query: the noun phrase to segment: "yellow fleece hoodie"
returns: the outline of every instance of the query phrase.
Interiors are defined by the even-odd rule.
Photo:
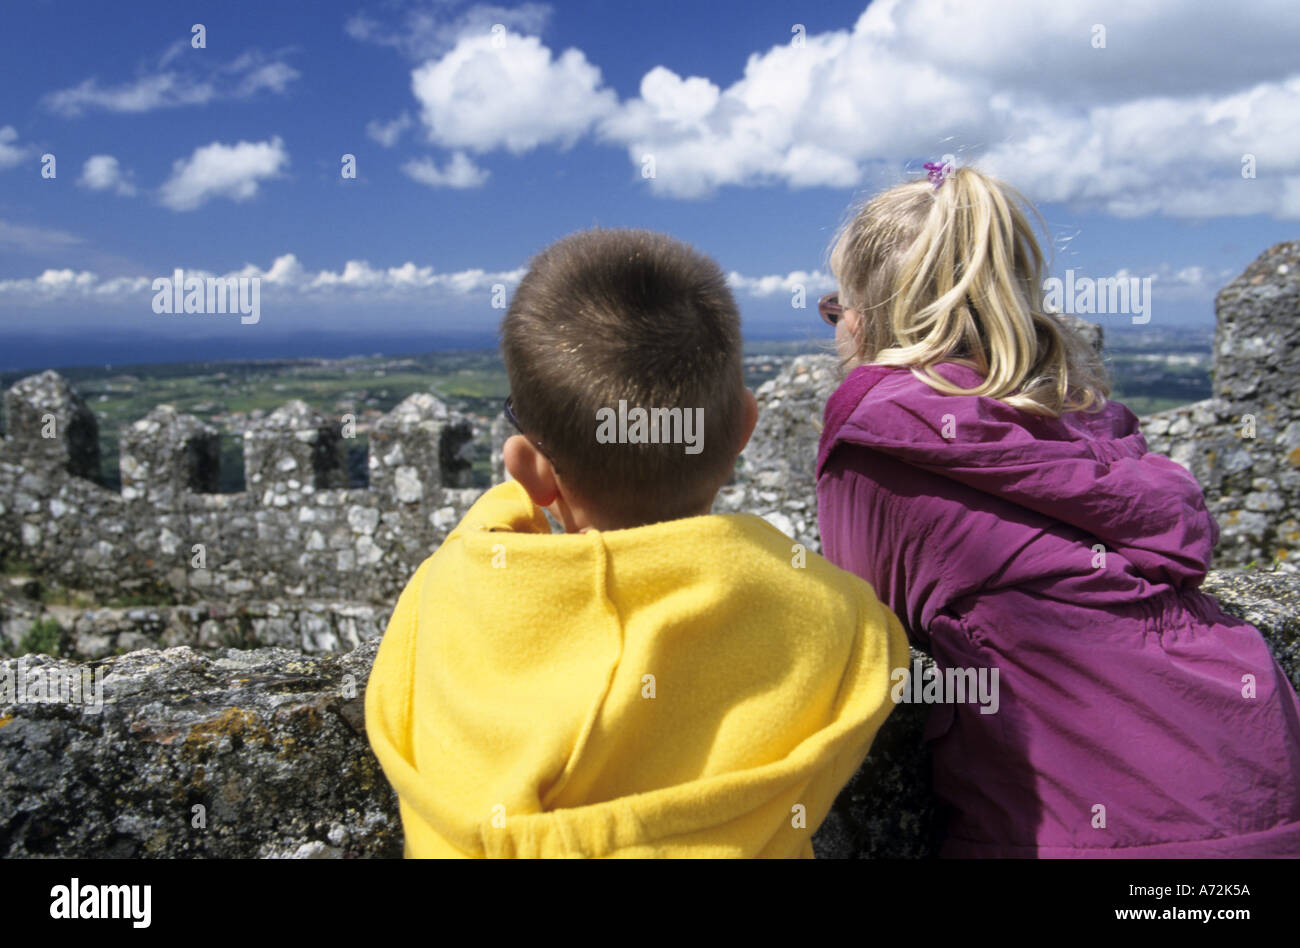
[[[890,710],[891,670],[909,665],[906,633],[865,582],[809,552],[803,567],[791,539],[753,515],[707,515],[606,532],[551,534],[545,516],[515,481],[488,490],[403,590],[379,649],[364,699],[370,744],[398,795],[407,857],[812,857],[811,836],[864,757]]]

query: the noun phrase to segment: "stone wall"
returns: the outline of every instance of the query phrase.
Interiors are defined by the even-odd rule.
[[[472,425],[429,394],[414,394],[377,422],[370,441],[370,488],[347,490],[341,427],[298,400],[281,407],[243,433],[247,490],[239,494],[215,494],[218,472],[217,431],[164,405],[123,430],[120,443],[121,493],[99,486],[97,421],[63,378],[49,371],[17,382],[5,395],[8,434],[0,446],[0,561],[27,564],[35,574],[108,600],[136,597],[155,601],[348,599],[376,603],[392,602],[421,561],[433,552],[478,492],[458,488],[465,465],[458,449],[473,436]]]
[[[1215,557],[1218,565],[1273,565],[1294,571],[1300,558],[1300,240],[1272,246],[1218,294],[1213,398],[1143,419],[1143,429],[1152,451],[1168,455],[1192,471],[1206,489],[1209,506],[1223,532]]]
[[[378,642],[370,638],[348,654],[308,654],[285,649],[199,651],[188,647],[139,651],[84,665],[37,655],[0,662],[0,681],[33,680],[72,670],[101,671],[103,706],[96,714],[83,705],[0,700],[0,856],[386,857],[401,855],[401,832],[396,800],[368,747],[364,733],[364,690]],[[821,858],[922,858],[936,853],[943,823],[930,791],[930,766],[920,740],[928,707],[900,704],[882,728],[865,763],[837,800],[813,842]],[[1300,577],[1295,574],[1212,573],[1204,586],[1231,612],[1257,625],[1300,688]]]
[[[19,655],[27,651],[20,646],[39,621],[55,621],[61,629],[58,653],[79,659],[97,659],[139,649],[159,649],[188,646],[201,649],[279,647],[310,653],[349,651],[362,642],[381,637],[394,604],[377,605],[354,601],[287,601],[209,602],[166,606],[81,608],[43,604],[37,599],[12,594],[0,600],[0,655]]]
[[[393,795],[364,738],[363,690],[378,641],[373,640],[346,655],[307,655],[283,649],[205,653],[186,648],[136,652],[101,662],[103,707],[95,714],[88,707],[61,703],[0,704],[0,852],[7,857],[282,857],[401,856],[401,829]],[[42,655],[0,663],[0,675],[31,681],[76,667]]]

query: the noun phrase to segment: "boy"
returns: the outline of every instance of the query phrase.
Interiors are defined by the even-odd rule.
[[[906,634],[867,584],[801,548],[757,516],[708,513],[754,428],[758,406],[743,381],[738,310],[715,262],[670,237],[644,231],[594,230],[571,235],[541,252],[522,281],[502,324],[502,348],[511,390],[506,412],[522,432],[506,441],[503,460],[512,479],[487,491],[405,587],[378,651],[365,699],[368,739],[398,794],[409,857],[812,856],[811,837],[892,709],[890,670],[908,665]],[[566,533],[552,535],[541,507],[549,509]]]

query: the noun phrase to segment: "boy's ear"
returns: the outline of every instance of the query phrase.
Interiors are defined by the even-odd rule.
[[[558,484],[550,461],[526,438],[521,435],[512,435],[503,445],[503,460],[505,468],[512,478],[519,482],[537,506],[545,508],[554,503],[559,495]]]
[[[758,408],[756,398],[752,391],[746,388],[744,392],[743,410],[743,422],[741,428],[741,438],[735,451],[738,456],[747,445],[755,428],[758,415]]]

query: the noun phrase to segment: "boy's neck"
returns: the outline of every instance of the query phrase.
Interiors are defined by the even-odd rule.
[[[590,530],[607,531],[630,529],[667,521],[711,514],[713,503],[716,497],[716,492],[702,508],[684,513],[677,517],[647,520],[624,516],[608,516],[596,510],[576,509],[570,505],[557,503],[547,508],[555,519],[563,525],[566,533],[584,533]]]

